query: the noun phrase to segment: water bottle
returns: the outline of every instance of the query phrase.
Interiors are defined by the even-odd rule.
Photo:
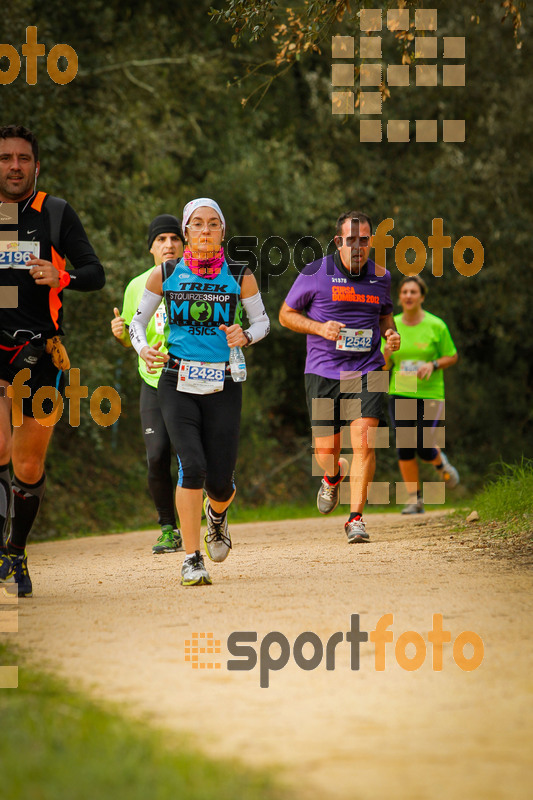
[[[230,347],[230,355],[229,360],[231,375],[234,382],[242,382],[246,380],[247,376],[247,372],[245,359],[243,351],[240,346]]]

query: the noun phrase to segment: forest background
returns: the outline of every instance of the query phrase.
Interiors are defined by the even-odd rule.
[[[55,433],[48,461],[49,498],[40,517],[36,538],[156,524],[146,485],[146,466],[138,413],[139,382],[133,351],[124,351],[111,337],[110,320],[129,280],[152,264],[146,245],[147,224],[159,213],[180,214],[185,203],[196,196],[213,196],[223,207],[230,237],[258,237],[251,257],[273,325],[269,338],[250,350],[238,469],[239,503],[249,505],[312,501],[318,479],[311,479],[310,435],[303,386],[305,339],[278,326],[277,311],[299,271],[274,246],[292,254],[302,237],[314,237],[326,252],[340,211],[366,209],[376,222],[392,216],[395,243],[408,234],[427,244],[434,218],[442,218],[453,245],[461,236],[476,236],[484,247],[484,266],[474,277],[464,277],[453,266],[451,248],[444,251],[443,277],[432,276],[431,250],[421,275],[430,286],[425,308],[446,320],[460,355],[459,363],[446,374],[446,452],[462,473],[464,491],[476,490],[500,461],[514,463],[533,452],[532,351],[528,334],[533,297],[530,246],[533,189],[531,51],[528,45],[529,21],[522,10],[522,27],[513,30],[520,8],[495,0],[392,4],[411,9],[423,7],[438,9],[438,36],[466,36],[466,86],[396,87],[384,104],[382,119],[465,119],[466,142],[421,143],[412,136],[408,143],[360,143],[358,107],[353,115],[332,114],[332,34],[359,37],[357,12],[378,3],[292,2],[292,13],[274,3],[217,3],[222,16],[216,23],[206,2],[92,0],[67,4],[58,0],[11,0],[2,11],[0,40],[21,51],[28,25],[35,25],[47,52],[59,42],[76,49],[80,65],[75,80],[63,86],[52,82],[40,57],[36,85],[26,84],[25,61],[17,79],[0,87],[1,124],[23,123],[38,135],[41,151],[40,188],[67,199],[77,211],[107,272],[106,288],[95,294],[65,292],[65,344],[90,394],[101,384],[117,388],[123,409],[116,425],[100,428],[90,416],[88,400],[83,401],[79,428],[69,426],[67,410]],[[413,38],[398,38],[383,31],[383,63],[415,63]],[[398,480],[395,449],[379,450],[376,480]],[[395,303],[401,274],[388,252]]]

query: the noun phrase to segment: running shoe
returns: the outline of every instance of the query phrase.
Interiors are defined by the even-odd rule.
[[[6,553],[0,553],[0,582],[4,582],[8,580],[12,579],[13,573],[13,562],[11,556]]]
[[[158,554],[176,552],[183,549],[181,533],[178,529],[173,529],[172,525],[166,525],[161,527],[161,534],[152,548],[153,554]]]
[[[448,460],[444,453],[441,450],[442,469],[439,471],[448,488],[453,489],[459,484],[460,480],[459,474],[456,468],[451,465]]]
[[[185,558],[181,571],[181,585],[185,586],[202,585],[211,585],[212,583],[204,564],[203,557],[198,549],[194,554]]]
[[[369,541],[369,535],[366,531],[365,523],[362,518],[357,520],[353,520],[345,523],[345,530],[347,537],[349,543],[360,543]]]
[[[405,505],[401,512],[401,514],[407,515],[410,514],[425,513],[424,503],[420,497],[415,502],[409,503]]]
[[[12,555],[10,556],[13,566],[13,571],[14,579],[18,586],[18,597],[32,597],[32,584],[27,565],[27,556],[25,552],[23,555]]]
[[[326,475],[322,479],[320,488],[317,495],[317,508],[321,514],[329,514],[338,506],[340,494],[340,485],[348,473],[349,469],[349,465],[346,459],[342,458],[338,460],[341,476],[335,484],[330,483]]]
[[[232,546],[231,538],[229,533],[226,512],[224,512],[223,517],[221,521],[214,521],[213,516],[214,512],[210,505],[208,497],[206,497],[204,503],[204,508],[207,524],[207,530],[204,537],[205,549],[210,559],[215,562],[221,562],[226,559]]]

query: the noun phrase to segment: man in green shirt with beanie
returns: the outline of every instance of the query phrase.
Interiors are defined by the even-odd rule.
[[[161,534],[152,549],[154,554],[173,552],[183,549],[181,535],[177,528],[174,499],[174,489],[171,473],[171,445],[158,402],[157,389],[160,373],[149,373],[143,360],[138,358],[138,369],[141,377],[140,412],[148,466],[148,486],[157,511]],[[184,240],[179,220],[175,216],[164,214],[156,217],[150,224],[148,231],[148,247],[156,266],[165,261],[182,257]],[[132,348],[128,328],[135,314],[148,277],[153,270],[153,266],[133,279],[127,286],[124,295],[122,313],[116,307],[111,325],[113,335],[126,348]],[[166,339],[166,312],[163,302],[147,327],[147,338],[150,345]],[[160,352],[167,352],[163,344]]]

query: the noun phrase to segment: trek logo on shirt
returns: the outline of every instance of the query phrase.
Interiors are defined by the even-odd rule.
[[[221,293],[190,291],[166,291],[166,299],[169,310],[169,317],[171,325],[179,325],[217,327],[222,324],[230,324],[234,317],[237,298],[235,294],[229,292]]]
[[[344,301],[365,303],[380,304],[380,298],[378,295],[362,294],[356,292],[353,286],[332,286],[332,300],[340,302]]]

